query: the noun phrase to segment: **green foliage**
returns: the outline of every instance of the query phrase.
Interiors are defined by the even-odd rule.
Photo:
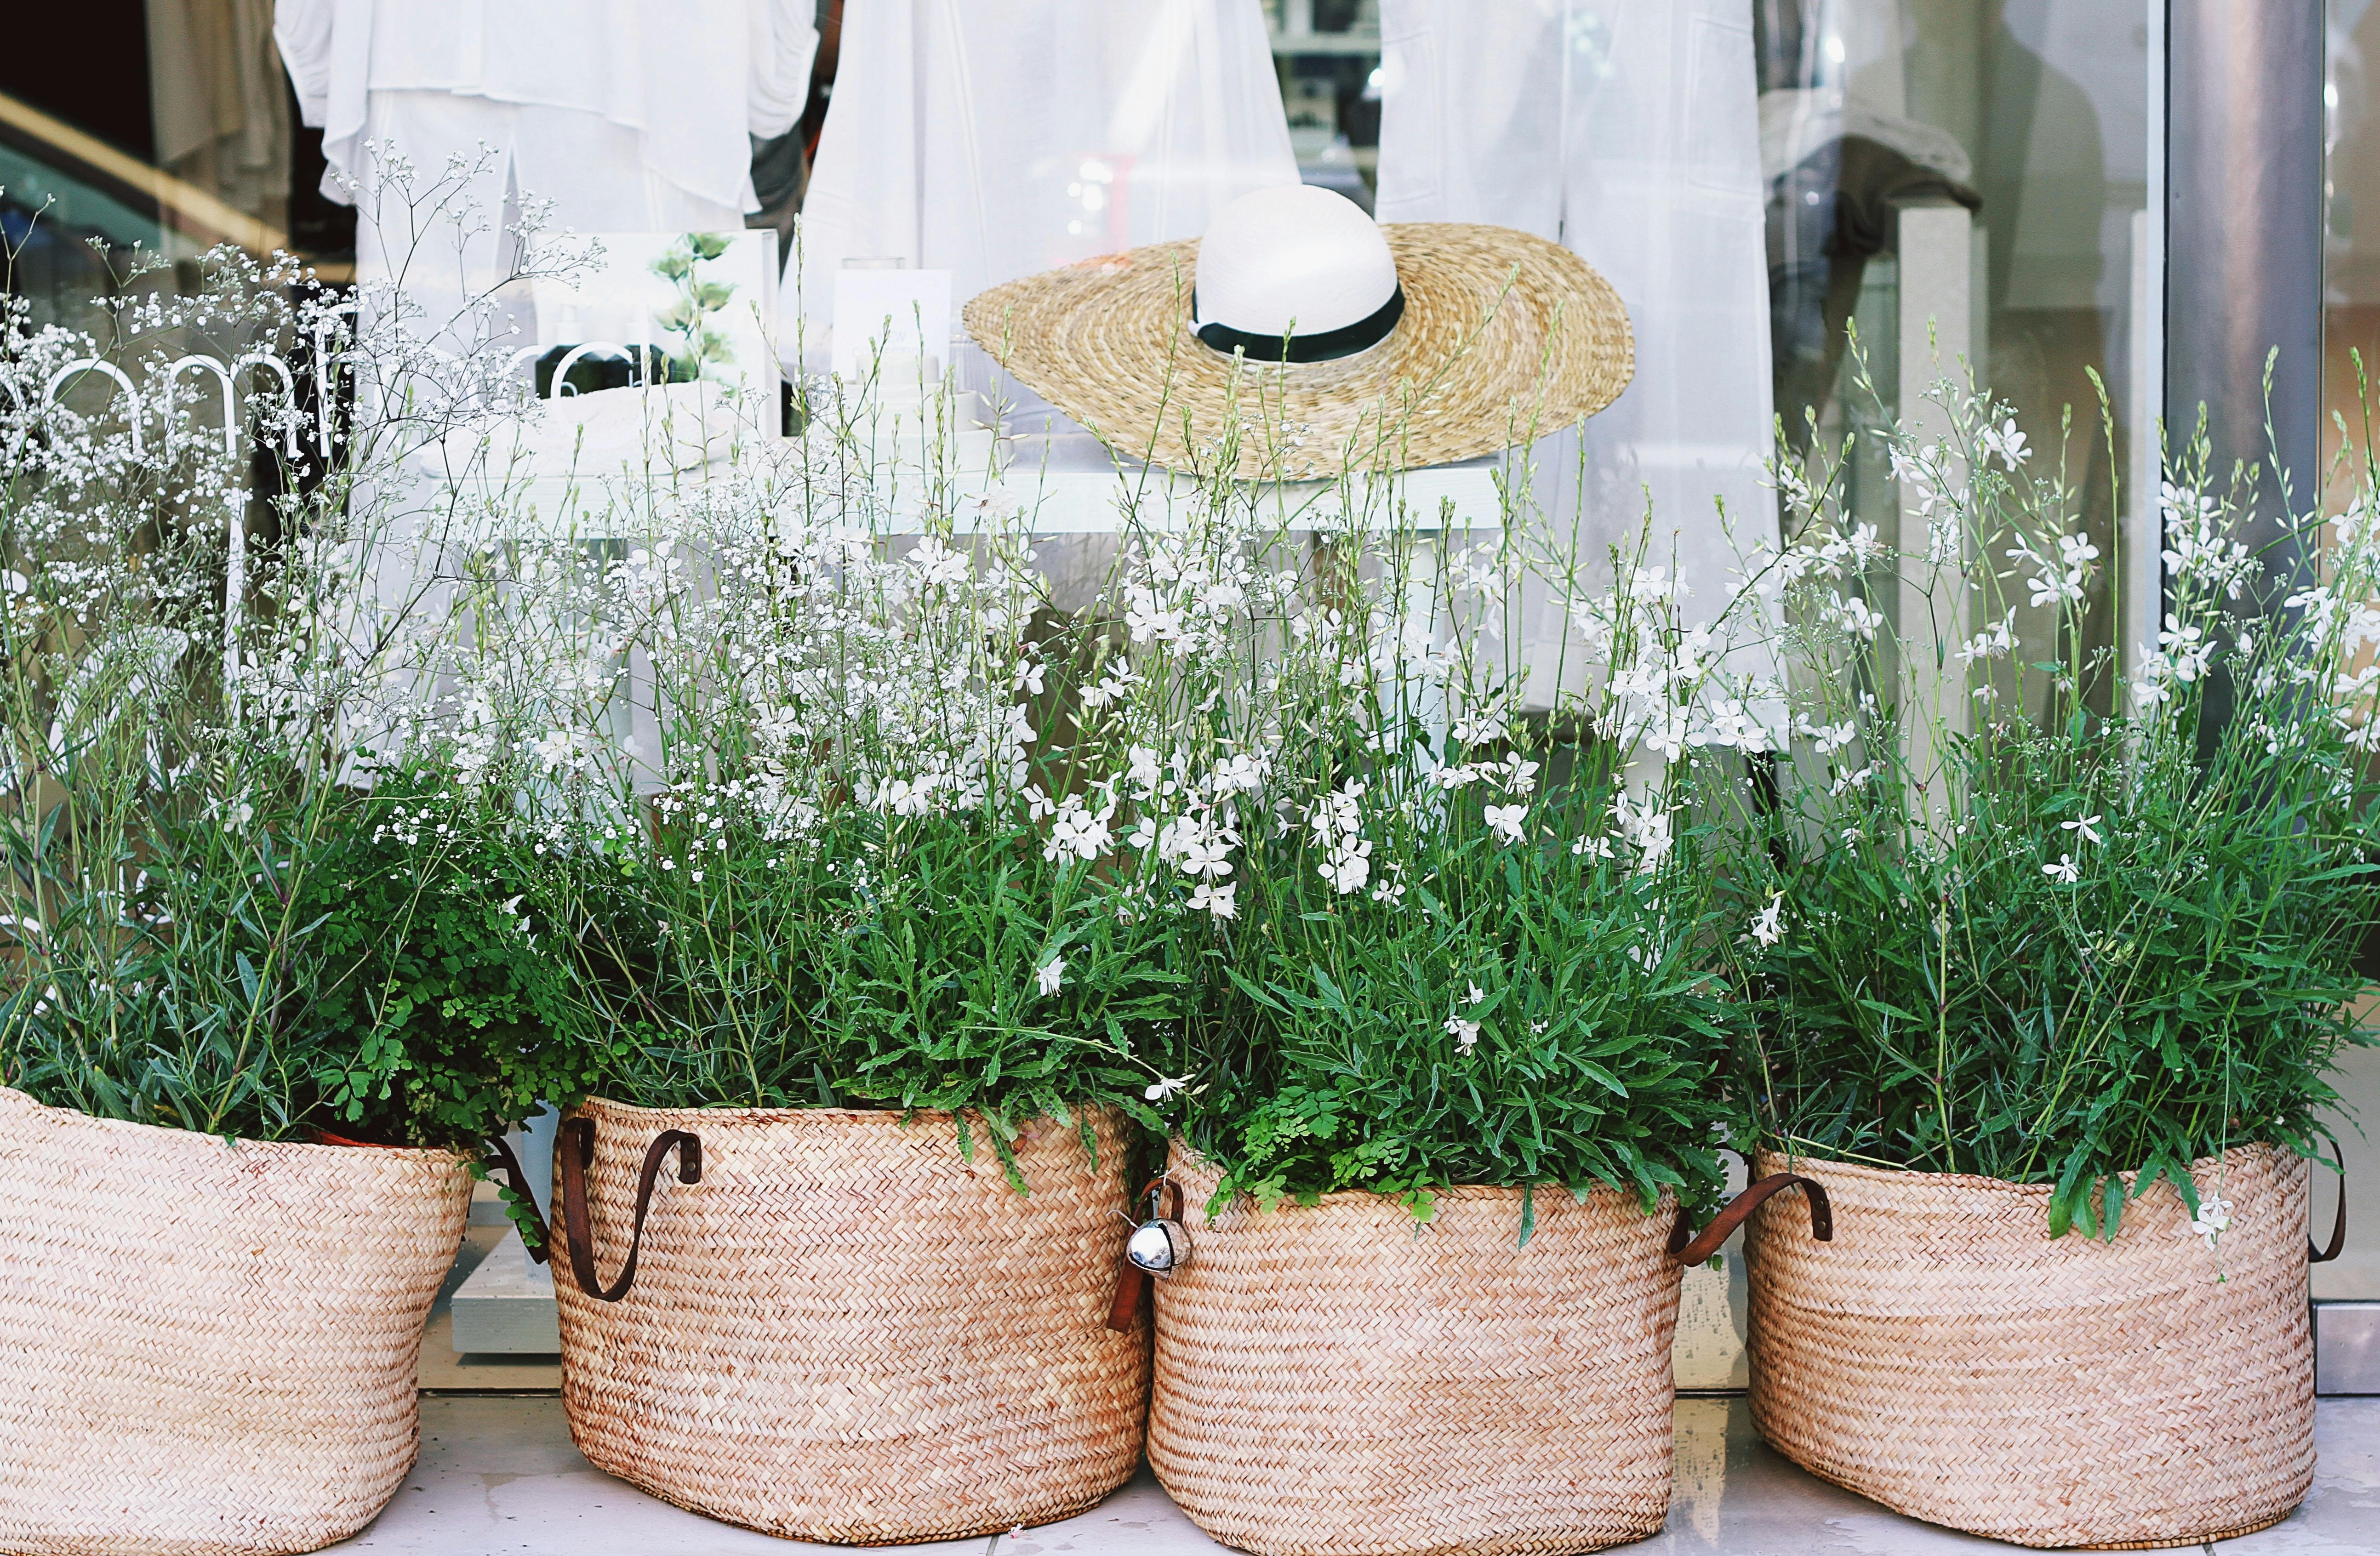
[[[1600,1185],[1633,1190],[1648,1211],[1665,1188],[1692,1208],[1709,1205],[1724,1182],[1714,1150],[1715,1063],[1732,1020],[1721,990],[1701,966],[1707,893],[1694,889],[1692,838],[1653,874],[1572,850],[1578,808],[1548,803],[1533,819],[1542,834],[1526,845],[1499,844],[1468,807],[1437,822],[1444,834],[1391,838],[1413,859],[1401,897],[1337,896],[1303,846],[1262,852],[1252,862],[1247,923],[1239,935],[1225,1019],[1246,1033],[1237,1069],[1225,1062],[1193,1120],[1203,1148],[1230,1164],[1222,1189],[1270,1200],[1357,1188],[1400,1196],[1426,1217],[1433,1187],[1455,1185],[1563,1185],[1582,1196]]]
[[[471,1147],[534,1112],[540,1100],[566,1106],[587,1091],[590,1056],[580,1040],[565,963],[525,906],[530,884],[508,872],[521,854],[515,817],[467,790],[439,784],[436,773],[412,769],[386,774],[321,847],[300,896],[300,918],[316,924],[310,951],[318,983],[311,1012],[314,1081],[325,1109],[324,1125],[338,1133],[383,1143]]]
[[[554,854],[548,888],[576,925],[574,973],[601,1032],[597,1085],[605,1095],[646,1106],[864,1107],[961,1111],[984,1118],[1003,1158],[1019,1126],[1037,1113],[1075,1119],[1085,1105],[1113,1102],[1158,1125],[1139,1094],[1148,1076],[1134,1058],[1180,1023],[1182,979],[1166,969],[1169,925],[1142,912],[1088,864],[1047,858],[1038,830],[979,814],[898,817],[849,806],[798,836],[777,838],[724,787],[658,798],[648,836],[612,826],[585,855]]]

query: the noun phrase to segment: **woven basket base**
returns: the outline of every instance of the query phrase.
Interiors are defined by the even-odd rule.
[[[2312,1486],[2313,1404],[2305,1252],[2306,1163],[2261,1144],[2192,1166],[2202,1195],[2219,1190],[2231,1206],[2228,1228],[2210,1250],[2171,1185],[2161,1184],[2128,1205],[2114,1241],[2046,1235],[2047,1187],[1800,1159],[1792,1167],[1824,1183],[1834,1204],[1836,1239],[1819,1245],[1771,1210],[1749,1225],[1751,1414],[1763,1438],[1803,1469],[1912,1518],[2043,1550],[2183,1548],[2270,1526],[2295,1510]],[[1785,1165],[1762,1152],[1759,1173]]]
[[[1177,1146],[1172,1176],[1183,1187],[1190,1261],[1157,1289],[1157,1374],[1148,1441],[1152,1468],[1185,1515],[1218,1541],[1263,1556],[1564,1556],[1643,1539],[1663,1527],[1670,1497],[1674,1392],[1670,1362],[1682,1277],[1666,1252],[1669,1217],[1641,1214],[1633,1199],[1602,1192],[1582,1203],[1559,1187],[1537,1192],[1535,1235],[1521,1248],[1522,1191],[1467,1187],[1439,1192],[1428,1227],[1388,1197],[1345,1192],[1262,1213],[1241,1202],[1206,1218],[1217,1175]]]
[[[1104,1328],[1127,1234],[1126,1134],[1121,1114],[1096,1113],[1097,1166],[1072,1129],[1039,1120],[1019,1135],[1014,1154],[1031,1194],[1016,1194],[979,1129],[971,1161],[961,1155],[952,1116],[844,1110],[646,1110],[594,1099],[579,1111],[596,1125],[588,1185],[601,1273],[613,1276],[625,1256],[643,1151],[662,1128],[691,1130],[701,1138],[702,1177],[691,1185],[668,1176],[654,1197],[634,1288],[608,1306],[558,1278],[565,1408],[575,1442],[595,1466],[686,1510],[771,1535],[853,1546],[974,1538],[1066,1517],[1096,1504],[1137,1469],[1149,1371],[1148,1333],[1114,1334]]]
[[[2294,1506],[2263,1521],[2201,1535],[2125,1542],[2033,1548],[2082,1550],[2145,1550],[2196,1548],[2246,1537],[2281,1525],[2296,1513]],[[1795,1459],[1790,1452],[1772,1443],[1768,1446],[1812,1477],[1864,1497],[1859,1489]],[[1893,1509],[1900,1515],[1961,1534],[1971,1532]]]
[[[471,1185],[467,1162],[454,1153],[239,1140],[85,1116],[0,1088],[0,1548],[19,1556],[284,1556],[335,1543],[371,1522],[418,1456],[418,1355],[431,1307],[462,1239]]]

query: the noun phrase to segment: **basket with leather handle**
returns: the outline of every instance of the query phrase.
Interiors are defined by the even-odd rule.
[[[1127,1130],[1119,1113],[1095,1112],[1096,1162],[1074,1128],[1045,1118],[1027,1124],[1014,1147],[1029,1194],[1015,1192],[979,1123],[963,1157],[953,1114],[852,1110],[650,1110],[591,1099],[565,1120],[557,1143],[555,1256],[565,1407],[576,1443],[597,1466],[677,1505],[774,1535],[857,1545],[960,1538],[1050,1521],[1088,1508],[1130,1477],[1138,1462],[1148,1377],[1147,1329],[1119,1335],[1105,1329],[1128,1224]]]
[[[1763,1225],[1747,1237],[1751,1413],[1765,1440],[1810,1472],[1917,1518],[2028,1546],[2140,1549],[2201,1545],[2281,1520],[2308,1492],[2313,1467],[2313,1389],[2308,1308],[2308,1164],[2284,1149],[2255,1144],[2192,1165],[2201,1196],[2220,1191],[2230,1219],[2211,1248],[2170,1183],[2123,1207],[2114,1240],[2046,1234],[2049,1186],[1793,1159],[1791,1169],[1826,1185],[1844,1222],[1844,1234],[1823,1246]],[[1786,1159],[1763,1153],[1761,1171],[1781,1170]]]
[[[468,1162],[455,1152],[245,1140],[90,1117],[0,1088],[0,1165],[10,1189],[0,1197],[0,1550],[37,1556],[252,1556],[311,1550],[345,1538],[370,1523],[401,1484],[418,1454],[418,1354],[433,1301],[460,1246],[471,1192]]]
[[[1663,1526],[1671,1490],[1672,1346],[1683,1266],[1708,1258],[1739,1222],[1785,1184],[1756,1185],[1694,1239],[1668,1202],[1648,1217],[1633,1195],[1540,1187],[1529,1197],[1535,1222],[1523,1245],[1524,1190],[1474,1186],[1439,1190],[1427,1225],[1393,1197],[1346,1191],[1264,1211],[1238,1199],[1208,1217],[1217,1170],[1177,1145],[1168,1177],[1181,1190],[1189,1255],[1156,1292],[1156,1370],[1148,1450],[1159,1479],[1194,1522],[1221,1542],[1265,1556],[1364,1556],[1460,1550],[1467,1554],[1581,1552],[1647,1537]],[[1785,1236],[1828,1233],[1822,1197],[1801,1225],[1777,1222]]]

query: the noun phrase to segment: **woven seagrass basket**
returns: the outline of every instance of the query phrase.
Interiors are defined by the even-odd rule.
[[[1673,1382],[1670,1359],[1682,1278],[1670,1251],[1670,1208],[1647,1217],[1631,1197],[1601,1192],[1582,1202],[1559,1188],[1536,1193],[1534,1234],[1521,1247],[1522,1190],[1466,1187],[1439,1192],[1427,1228],[1393,1197],[1347,1191],[1261,1212],[1241,1200],[1207,1218],[1216,1170],[1177,1146],[1168,1176],[1182,1190],[1189,1258],[1156,1289],[1156,1370],[1148,1447],[1155,1473],[1187,1515],[1216,1539],[1262,1556],[1366,1556],[1393,1552],[1578,1552],[1641,1538],[1662,1527],[1670,1496]]]
[[[1148,1377],[1147,1328],[1119,1335],[1104,1328],[1128,1230],[1125,1125],[1118,1113],[1096,1113],[1096,1164],[1073,1128],[1038,1119],[1015,1144],[1029,1195],[1014,1192],[979,1124],[971,1162],[961,1155],[952,1114],[844,1110],[649,1110],[591,1099],[565,1122],[557,1150],[557,1201],[571,1257],[557,1272],[565,1406],[575,1441],[595,1465],[682,1507],[775,1535],[858,1545],[965,1538],[1055,1520],[1093,1505],[1132,1475],[1139,1458]],[[638,1248],[637,1204],[672,1149],[680,1174],[653,1187]],[[606,1288],[593,1278],[635,1261]]]
[[[2198,1544],[2248,1532],[2283,1519],[2308,1492],[2315,1462],[2307,1263],[2307,1165],[2291,1154],[2260,1144],[2193,1164],[2194,1182],[2230,1203],[2230,1225],[2210,1250],[2171,1185],[2160,1184],[2123,1210],[2115,1240],[2046,1236],[2047,1187],[1795,1159],[1792,1169],[1826,1185],[1844,1234],[1827,1246],[1779,1234],[1790,1222],[1770,1218],[1749,1234],[1751,1410],[1768,1443],[1813,1473],[1916,1518],[2029,1546],[2142,1549]]]
[[[396,1490],[418,1454],[418,1354],[431,1306],[460,1245],[471,1188],[467,1162],[455,1153],[247,1141],[90,1117],[0,1088],[0,1550],[26,1556],[248,1556],[318,1550],[361,1529]]]

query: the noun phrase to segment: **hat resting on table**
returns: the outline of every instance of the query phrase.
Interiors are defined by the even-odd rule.
[[[1152,245],[1009,282],[978,294],[964,310],[968,332],[1007,371],[1121,452],[1169,468],[1207,473],[1223,467],[1236,422],[1235,474],[1244,479],[1321,479],[1354,470],[1390,470],[1460,461],[1524,443],[1605,408],[1633,377],[1633,344],[1625,308],[1605,279],[1566,248],[1513,228],[1451,222],[1378,225],[1350,200],[1324,188],[1291,185],[1253,192],[1221,210],[1200,239]]]

